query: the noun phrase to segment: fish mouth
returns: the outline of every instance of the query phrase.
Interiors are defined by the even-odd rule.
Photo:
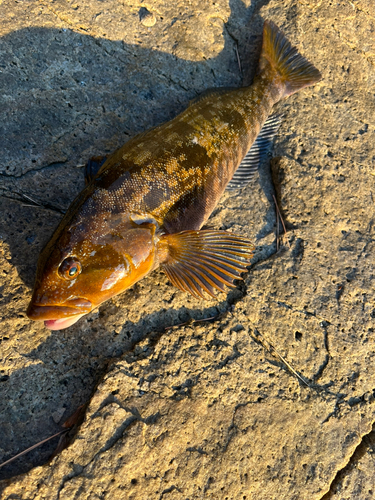
[[[68,327],[75,323],[83,316],[91,311],[93,306],[91,302],[85,299],[73,299],[61,304],[43,304],[31,302],[27,310],[27,315],[30,319],[38,321],[43,320],[46,327],[51,330],[60,330]]]

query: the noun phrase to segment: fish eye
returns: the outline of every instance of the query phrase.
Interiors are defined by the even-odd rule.
[[[80,262],[76,259],[72,257],[67,257],[67,258],[63,260],[59,267],[58,272],[61,277],[67,280],[71,280],[76,278],[80,273],[82,268]]]

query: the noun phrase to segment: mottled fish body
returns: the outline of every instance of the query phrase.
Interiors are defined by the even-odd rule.
[[[107,159],[98,172],[72,204],[40,257],[33,296],[27,312],[31,319],[44,320],[47,327],[53,329],[65,328],[111,297],[123,291],[160,265],[174,285],[198,297],[232,286],[235,279],[240,279],[252,255],[253,245],[245,238],[221,231],[200,231],[228,185],[235,187],[248,180],[254,169],[254,149],[266,136],[267,130],[275,131],[280,123],[276,118],[266,123],[274,104],[283,98],[320,80],[320,73],[294,49],[273,23],[267,21],[264,26],[263,45],[257,74],[251,87],[229,90],[217,89],[192,102],[186,110],[172,120],[135,137]]]

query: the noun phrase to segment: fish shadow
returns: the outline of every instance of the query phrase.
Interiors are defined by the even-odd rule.
[[[40,325],[28,321],[24,314],[34,279],[38,255],[62,217],[54,208],[64,211],[84,186],[83,165],[90,156],[110,153],[139,132],[170,119],[185,108],[189,101],[207,88],[235,86],[251,82],[259,56],[263,23],[258,10],[270,0],[253,1],[247,9],[240,0],[230,0],[231,16],[223,28],[224,47],[221,52],[202,61],[184,60],[168,53],[118,41],[96,38],[67,29],[28,28],[11,33],[1,39],[7,68],[1,74],[0,84],[6,99],[1,111],[2,158],[0,196],[1,212],[0,231],[5,251],[5,259],[17,270],[17,276],[6,278],[0,292],[1,312],[15,331],[2,330],[0,348],[5,354],[7,342],[17,336],[21,353],[26,366],[9,373],[0,372],[0,427],[3,431],[0,453],[0,463],[61,429],[61,424],[82,404],[88,400],[107,367],[108,361],[122,355],[153,332],[167,333],[167,327],[192,320],[220,316],[245,294],[243,287],[230,292],[224,300],[202,303],[171,287],[163,274],[156,272],[76,325],[64,331],[48,332]],[[0,479],[9,478],[46,462],[56,446],[56,441],[51,441],[0,469]],[[263,232],[270,232],[276,219],[271,206],[265,215]],[[259,183],[270,200],[270,177],[262,175]],[[35,339],[36,347],[23,349],[23,344],[29,337]],[[236,53],[237,44],[243,72],[239,71]],[[124,321],[124,310],[129,319]]]

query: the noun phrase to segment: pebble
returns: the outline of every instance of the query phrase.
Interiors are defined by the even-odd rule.
[[[156,18],[154,14],[150,12],[147,8],[143,7],[139,10],[139,17],[140,21],[143,25],[147,27],[151,27],[155,25],[156,21]]]

